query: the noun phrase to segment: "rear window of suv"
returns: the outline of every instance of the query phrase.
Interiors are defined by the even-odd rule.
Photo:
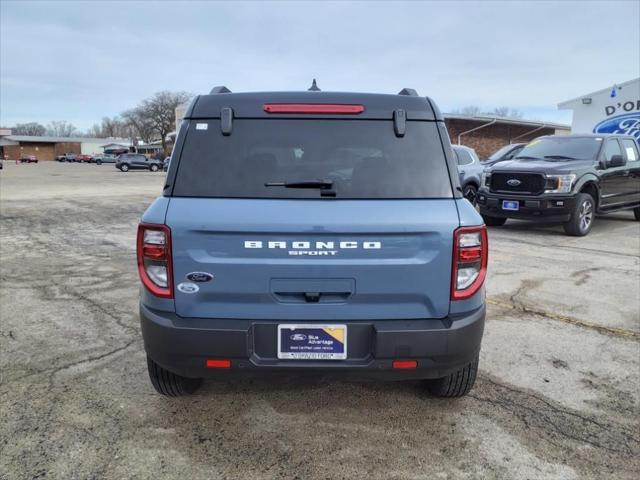
[[[264,183],[330,181],[338,199],[383,199],[452,198],[452,192],[446,163],[436,124],[432,122],[407,121],[405,137],[397,137],[394,132],[393,123],[387,120],[273,119],[234,119],[232,134],[224,137],[220,131],[220,120],[191,120],[180,157],[173,190],[173,196],[196,197],[252,198],[320,198],[320,190],[266,186]]]

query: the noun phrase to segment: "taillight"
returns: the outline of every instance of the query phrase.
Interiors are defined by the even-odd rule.
[[[462,227],[454,230],[453,260],[451,294],[451,300],[462,300],[472,297],[482,286],[486,275],[488,256],[488,243],[486,225],[476,227]]]
[[[173,298],[172,267],[171,238],[171,233],[169,227],[165,225],[141,223],[138,227],[137,240],[137,259],[139,274],[144,285],[153,295],[164,298]]]

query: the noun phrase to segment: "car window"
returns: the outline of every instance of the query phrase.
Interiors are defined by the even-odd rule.
[[[218,128],[197,128],[201,123],[192,122],[189,126],[183,149],[180,155],[173,194],[177,196],[196,197],[259,198],[320,198],[318,188],[285,188],[281,186],[267,186],[266,183],[283,182],[291,183],[324,180],[332,182],[337,199],[436,198],[452,198],[452,193],[446,161],[435,122],[407,121],[405,137],[397,137],[390,120],[295,119],[236,119],[231,136],[223,136]]]
[[[511,145],[507,145],[502,147],[498,150],[488,157],[488,160],[496,160],[500,158],[505,155],[506,151],[507,152],[511,149]]]
[[[456,153],[457,158],[458,162],[458,165],[462,166],[472,164],[474,160],[470,153],[467,150],[463,149],[453,149]]]
[[[637,147],[634,141],[630,139],[622,139],[621,141],[626,154],[627,161],[629,162],[638,161],[640,158]]]
[[[520,152],[524,147],[524,145],[523,145],[513,149],[505,158],[507,159],[511,159],[518,155]]]
[[[607,161],[610,161],[614,155],[623,155],[619,144],[617,140],[613,139],[606,140],[604,152],[606,162]]]

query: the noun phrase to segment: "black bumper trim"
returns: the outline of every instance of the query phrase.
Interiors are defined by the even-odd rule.
[[[331,319],[332,323],[346,323],[348,330],[348,359],[341,361],[314,361],[278,360],[276,353],[276,326],[281,323],[316,323],[320,322],[182,318],[172,313],[154,310],[140,304],[140,319],[146,352],[154,361],[172,372],[188,377],[218,377],[226,375],[276,373],[290,374],[294,373],[315,374],[364,379],[412,379],[441,377],[464,366],[473,360],[479,352],[483,333],[486,311],[484,306],[468,314],[443,319],[342,321]],[[206,369],[206,358],[230,358],[233,366],[228,370]],[[392,370],[392,362],[396,359],[416,359],[419,367],[413,370]]]
[[[569,220],[575,205],[575,196],[566,196],[551,194],[534,196],[520,195],[508,195],[492,193],[482,189],[478,194],[477,199],[481,214],[493,217],[521,219],[526,220],[538,220],[552,222],[565,222]],[[503,210],[502,204],[503,200],[516,201],[519,203],[519,211]],[[557,204],[561,201],[561,205]]]

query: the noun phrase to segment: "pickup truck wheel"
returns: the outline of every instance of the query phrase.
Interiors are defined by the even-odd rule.
[[[565,233],[571,236],[584,236],[588,234],[592,227],[595,214],[595,203],[593,197],[587,193],[581,193],[577,195],[575,204],[569,221],[563,224]]]
[[[120,170],[123,172],[127,172],[129,170],[129,166],[127,164],[123,164],[120,166]]]
[[[445,377],[434,379],[430,379],[426,381],[427,390],[433,395],[439,397],[460,397],[465,395],[470,391],[476,381],[479,359],[477,356],[473,361],[461,369]]]
[[[96,165],[102,165],[103,162],[100,160],[96,160]]]
[[[156,391],[163,395],[173,397],[183,396],[191,394],[201,385],[203,379],[195,379],[183,377],[173,373],[161,367],[147,356],[148,373],[151,381]]]
[[[154,164],[153,164],[150,166],[150,170],[153,172],[157,172],[158,170],[158,165]]]
[[[640,221],[640,207],[636,207],[633,211],[634,211],[634,215],[636,220]]]
[[[484,221],[487,226],[501,226],[505,224],[507,219],[505,218],[499,217],[495,217],[484,215],[482,215]]]

